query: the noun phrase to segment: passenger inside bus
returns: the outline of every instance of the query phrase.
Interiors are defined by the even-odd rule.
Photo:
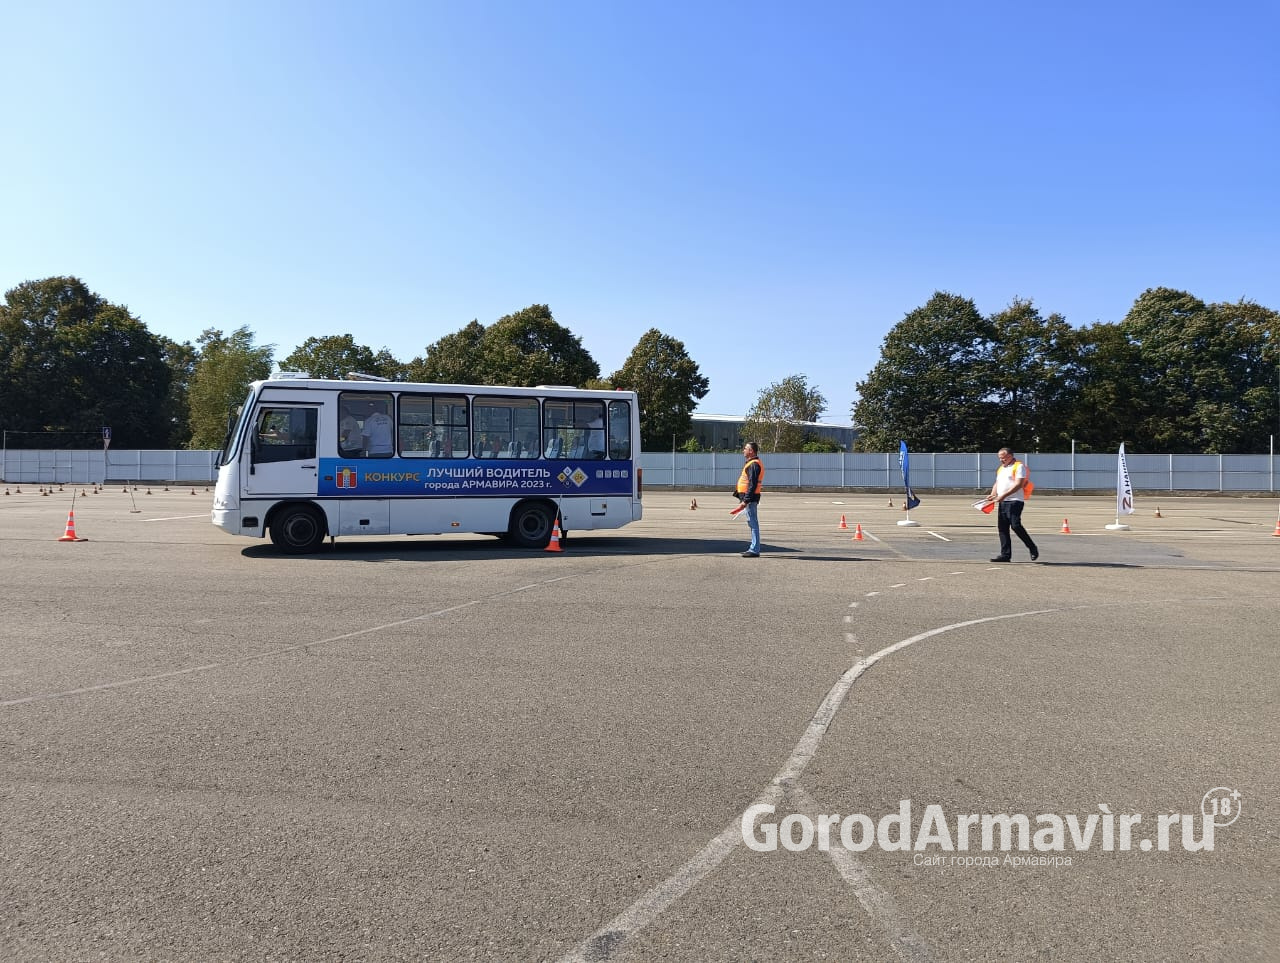
[[[340,454],[344,457],[358,457],[362,449],[361,427],[359,422],[348,408],[344,407],[339,429],[339,444]]]
[[[392,419],[386,412],[386,401],[374,401],[373,410],[366,418],[361,430],[363,445],[368,457],[390,457],[394,450],[394,436]]]

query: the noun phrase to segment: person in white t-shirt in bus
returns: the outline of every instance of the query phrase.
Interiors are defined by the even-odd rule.
[[[390,457],[394,452],[394,440],[393,421],[386,411],[386,403],[382,401],[373,402],[373,411],[365,419],[362,428],[362,436],[366,453],[370,457]]]
[[[1031,492],[1029,474],[1024,464],[1016,459],[1008,448],[1001,448],[998,453],[1000,463],[992,489],[984,501],[996,504],[998,511],[998,528],[1000,543],[1000,554],[992,558],[992,562],[1006,563],[1011,561],[1012,555],[1010,532],[1015,533],[1028,549],[1033,562],[1039,558],[1037,545],[1022,525],[1021,518],[1026,496]]]

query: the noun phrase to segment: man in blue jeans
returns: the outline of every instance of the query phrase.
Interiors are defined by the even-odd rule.
[[[736,487],[736,497],[744,504],[747,517],[747,522],[751,535],[751,541],[747,550],[742,553],[743,558],[755,558],[759,556],[761,544],[758,517],[758,506],[762,490],[764,468],[758,456],[758,450],[755,442],[747,442],[743,447],[744,466]]]
[[[992,562],[1009,563],[1012,557],[1010,531],[1016,534],[1029,551],[1031,560],[1036,561],[1039,556],[1038,548],[1021,523],[1021,517],[1025,502],[1025,493],[1029,477],[1026,466],[1016,459],[1008,448],[1002,448],[998,453],[1000,464],[992,490],[984,502],[996,504],[998,511],[998,528],[1000,543],[1000,554],[992,558]]]

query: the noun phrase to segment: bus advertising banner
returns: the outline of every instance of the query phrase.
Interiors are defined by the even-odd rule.
[[[416,462],[409,460],[321,458],[317,495],[324,496],[379,497],[437,495],[451,496],[464,495],[522,496],[531,495],[629,495],[632,491],[632,462],[568,461],[530,463],[525,460],[474,460]]]

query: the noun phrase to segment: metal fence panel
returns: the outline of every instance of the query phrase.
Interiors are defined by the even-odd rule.
[[[9,484],[88,484],[108,480],[209,484],[216,480],[218,451],[92,450],[55,451],[13,449],[0,452],[0,479]],[[1127,464],[1134,491],[1275,492],[1280,457],[1269,455],[1127,454]],[[902,480],[897,452],[879,453],[790,453],[764,456],[767,486],[783,489],[867,489],[902,492]],[[734,453],[643,453],[637,459],[647,487],[709,488],[732,491],[742,469],[742,457]],[[1038,489],[1044,492],[1115,491],[1117,476],[1116,454],[1033,453],[1022,456]],[[991,487],[999,463],[994,453],[910,453],[911,487],[919,492],[937,489],[982,492]]]

